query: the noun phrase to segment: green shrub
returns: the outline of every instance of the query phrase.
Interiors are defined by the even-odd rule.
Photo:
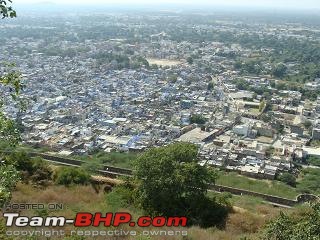
[[[52,180],[52,171],[48,164],[41,158],[40,157],[32,158],[25,152],[24,151],[20,151],[18,152],[14,152],[7,156],[6,161],[8,162],[12,162],[17,170],[20,172],[21,179],[25,182],[29,182],[30,180],[35,183],[41,185],[45,185],[50,181]]]
[[[134,206],[134,199],[135,193],[134,186],[130,185],[131,184],[124,183],[113,188],[112,192],[106,195],[106,198],[109,205],[112,206],[115,211],[119,209],[120,208],[127,208],[131,206]]]
[[[30,177],[31,181],[40,185],[47,185],[48,182],[52,180],[52,171],[48,164],[42,159],[42,158],[38,157],[34,159],[32,159],[32,172]]]
[[[296,185],[296,177],[293,175],[289,173],[285,173],[281,174],[278,178],[278,180],[283,182],[293,187],[297,186]]]
[[[204,124],[206,123],[206,119],[202,116],[198,114],[195,114],[191,116],[190,119],[190,121],[193,125],[193,123],[200,124]]]
[[[274,219],[266,225],[264,232],[263,239],[267,240],[271,239],[284,240],[304,240],[319,239],[320,233],[320,204],[318,203],[312,205],[312,209],[301,216],[297,216],[297,214],[288,215],[282,212],[278,218]]]
[[[70,185],[75,184],[85,185],[89,183],[90,179],[90,175],[83,169],[79,168],[62,168],[58,170],[55,177],[55,182],[60,185],[64,185],[66,186]]]
[[[302,170],[302,180],[300,180],[297,186],[298,190],[303,193],[307,193],[318,194],[320,193],[320,186],[319,182],[320,176],[320,169],[316,169],[308,168]]]
[[[320,158],[319,157],[311,156],[307,159],[307,161],[308,163],[315,166],[319,166],[320,168]]]

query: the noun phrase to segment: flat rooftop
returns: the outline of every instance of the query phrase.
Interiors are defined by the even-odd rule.
[[[202,131],[201,128],[196,128],[182,135],[178,138],[178,141],[186,142],[197,143],[203,142],[204,140],[213,134],[213,132],[210,132]]]

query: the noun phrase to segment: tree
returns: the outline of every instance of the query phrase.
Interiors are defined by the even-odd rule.
[[[175,74],[170,74],[167,79],[168,79],[168,81],[172,83],[176,83],[178,78],[179,77]]]
[[[259,105],[259,112],[263,112],[265,108],[266,104],[266,102],[265,101],[261,101]]]
[[[16,11],[9,5],[13,2],[10,0],[0,0],[0,15],[2,15],[2,18],[10,17],[11,18],[16,17]]]
[[[212,91],[214,89],[215,85],[213,81],[212,81],[208,83],[208,88],[207,86],[208,91]]]
[[[188,143],[176,143],[166,147],[154,148],[149,150],[140,156],[134,163],[134,176],[138,186],[136,193],[137,203],[146,213],[151,215],[178,216],[186,216],[189,220],[189,224],[198,224],[205,227],[211,226],[222,223],[228,213],[227,209],[217,203],[216,199],[211,199],[207,197],[207,184],[215,182],[217,175],[216,171],[199,165],[196,160],[197,159],[198,149],[195,145]]]
[[[284,63],[281,63],[277,64],[277,65],[273,67],[272,71],[272,75],[275,77],[282,78],[286,75],[287,69],[286,65],[282,64]]]
[[[19,152],[13,152],[9,155],[6,158],[6,160],[9,164],[9,162],[14,165],[18,171],[26,171],[30,173],[32,173],[33,172],[32,161],[30,157],[28,156],[26,152],[22,151],[17,151]]]
[[[266,149],[265,154],[266,152],[266,157],[268,157],[268,158],[272,156],[273,155],[275,150],[274,149],[273,147],[270,147]]]
[[[276,130],[279,132],[277,133],[283,134],[285,127],[283,124],[279,123],[278,123],[276,127]]]
[[[267,224],[263,235],[263,239],[274,240],[304,240],[319,239],[320,233],[320,202],[313,204],[310,210],[305,211],[302,215],[298,216],[294,215],[290,216],[281,212],[280,216],[274,220]]]
[[[15,167],[17,171],[19,171],[21,176],[21,180],[22,180],[28,183],[30,179],[33,183],[35,183],[39,185],[46,185],[51,179],[52,171],[51,169],[45,161],[41,158],[40,157],[32,158],[25,152],[23,151],[19,151],[17,152],[13,152],[5,158],[7,163]]]
[[[296,185],[296,177],[293,175],[289,173],[285,173],[281,174],[278,178],[280,182],[281,181],[293,187],[297,186]]]
[[[249,85],[248,82],[243,79],[238,79],[234,81],[234,83],[237,87],[239,90],[247,90],[249,89]]]
[[[241,66],[241,71],[244,73],[256,74],[260,74],[262,70],[260,64],[261,63],[257,60],[249,60],[251,61],[244,62]]]
[[[192,65],[194,61],[192,57],[190,55],[187,59],[187,62],[191,65]]]
[[[9,142],[13,144],[19,140],[19,133],[16,125],[14,121],[10,119],[4,114],[2,110],[7,98],[8,100],[8,95],[15,101],[16,101],[22,87],[20,81],[20,73],[13,69],[14,65],[10,64],[6,64],[5,72],[2,76],[0,72],[0,87],[2,87],[8,91],[8,94],[0,94],[0,140]]]
[[[19,178],[19,174],[15,167],[11,162],[1,161],[0,164],[0,207],[3,207],[11,198],[11,193],[15,186]],[[15,125],[14,121],[8,118],[3,112],[4,103],[6,102],[8,94],[0,94],[0,142],[7,142],[11,145],[15,145],[19,139],[19,133]],[[20,74],[15,71],[10,70],[11,65],[5,65],[9,68],[3,73],[0,72],[0,88],[4,89],[3,91],[9,90],[9,94],[13,100],[16,100],[21,88],[20,81]],[[9,0],[0,0],[0,14],[3,18],[10,17],[15,17],[16,13],[11,6],[7,6],[12,2]]]
[[[16,183],[19,179],[19,175],[17,171],[13,165],[0,165],[0,208],[1,208],[10,200],[11,196],[11,192],[14,188],[16,184]]]
[[[234,64],[234,69],[236,70],[240,70],[242,66],[242,62],[239,60],[237,60]]]
[[[90,175],[83,169],[79,168],[75,169],[76,168],[70,168],[66,167],[58,170],[56,174],[55,180],[57,184],[68,186],[74,184],[78,184],[85,185],[89,183],[90,179]]]
[[[51,182],[52,171],[50,167],[48,165],[42,158],[38,157],[34,159],[32,159],[32,170],[31,174],[30,179],[33,183],[35,183],[39,185],[47,185],[50,180]]]
[[[261,116],[261,120],[268,123],[269,122],[272,120],[272,116],[270,114],[266,114],[264,112]]]
[[[312,122],[310,120],[306,120],[303,125],[305,125],[303,126],[307,129],[310,129],[312,126]]]
[[[202,116],[198,114],[195,114],[191,116],[190,119],[190,121],[193,125],[193,123],[200,124],[204,124],[206,123],[206,119]]]

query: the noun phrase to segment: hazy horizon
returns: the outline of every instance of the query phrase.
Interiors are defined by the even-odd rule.
[[[303,1],[295,0],[261,0],[257,1],[247,0],[186,0],[162,0],[158,1],[138,0],[134,1],[130,0],[92,0],[88,1],[84,0],[70,0],[66,1],[62,0],[53,0],[45,1],[33,0],[29,0],[27,4],[25,0],[13,0],[13,5],[41,4],[54,4],[64,6],[66,5],[91,6],[103,5],[107,6],[112,3],[112,6],[123,5],[130,7],[133,6],[146,6],[161,5],[168,6],[172,5],[184,7],[188,7],[192,6],[201,7],[208,6],[229,7],[233,8],[237,7],[244,8],[251,8],[286,9],[292,9],[296,10],[303,9],[320,9],[320,1],[314,0],[307,0]]]

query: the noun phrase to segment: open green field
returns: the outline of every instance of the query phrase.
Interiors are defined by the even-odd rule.
[[[318,195],[319,197],[320,195],[320,169],[316,168],[307,168],[302,170],[300,175],[298,181],[297,189],[301,192],[309,193]]]
[[[138,155],[135,153],[123,153],[113,152],[109,153],[103,152],[99,152],[91,155],[76,156],[72,156],[72,159],[73,158],[87,162],[89,163],[87,164],[99,164],[110,165],[116,167],[124,168],[128,168],[128,169],[132,168],[132,161],[136,159]]]
[[[15,147],[12,146],[5,142],[0,142],[0,150],[5,151],[18,151],[31,152],[44,153],[49,151],[51,150],[47,147],[39,147],[39,148],[32,146],[24,144],[21,144]]]
[[[132,168],[132,161],[137,158],[138,154],[136,153],[127,153],[113,152],[109,153],[101,151],[92,154],[78,155],[73,155],[66,158],[70,158],[84,161],[91,165],[96,165],[100,164],[109,165],[116,167],[125,168]],[[41,153],[50,153],[50,155],[55,155],[61,157],[58,153],[54,153],[53,150],[46,147],[35,148],[35,147],[23,144],[18,146],[14,151],[32,152]],[[5,151],[11,151],[14,149],[6,143],[0,143],[0,150]]]
[[[220,176],[217,181],[217,184],[227,186],[243,189],[260,193],[278,196],[291,199],[295,199],[295,197],[300,194],[296,189],[278,181],[262,180],[255,179],[244,176],[239,175],[236,173],[230,173],[220,172]]]
[[[312,165],[320,167],[320,157],[310,156],[307,160],[308,163]]]

